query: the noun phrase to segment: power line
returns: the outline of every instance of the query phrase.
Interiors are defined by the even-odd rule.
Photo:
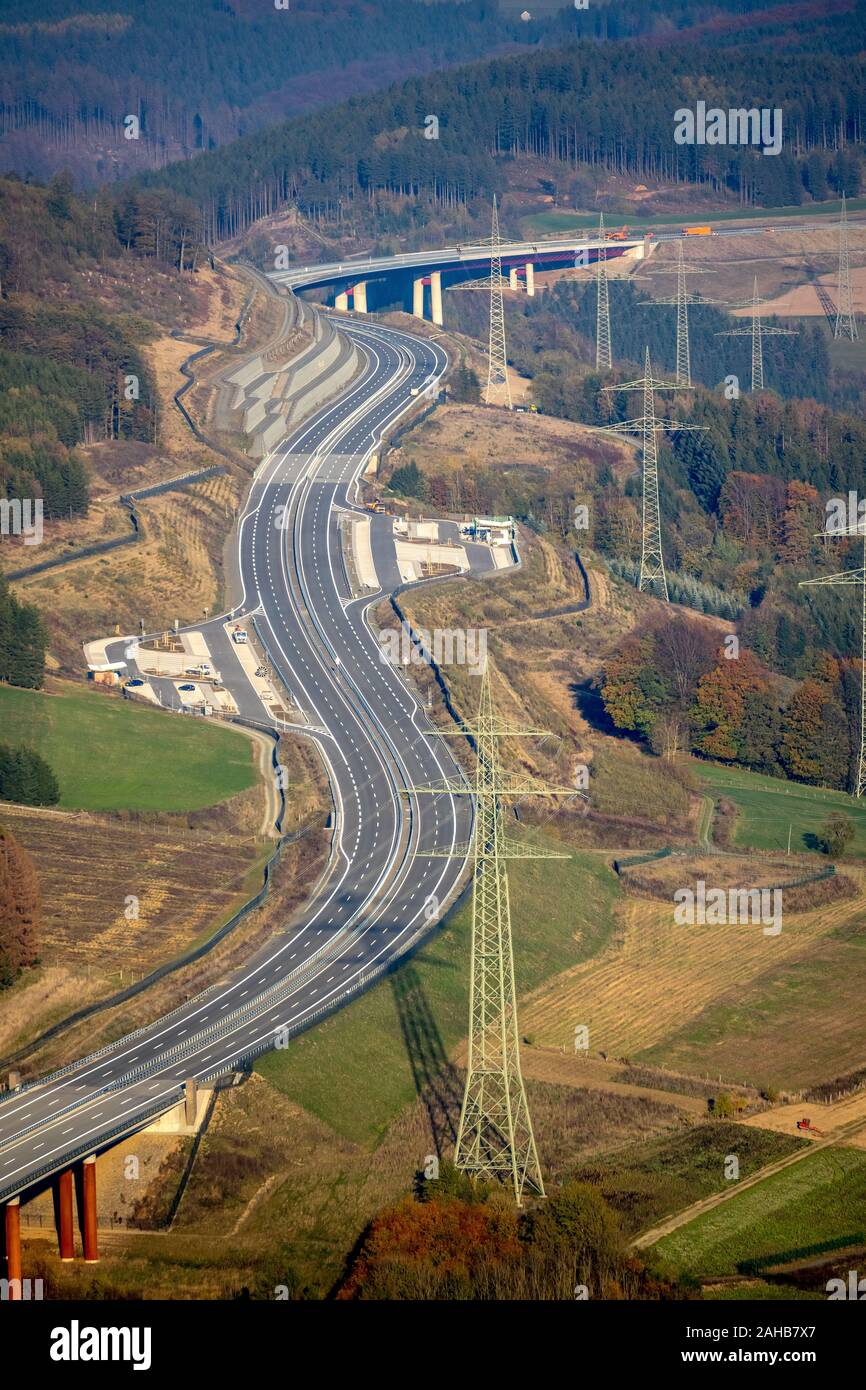
[[[497,201],[494,193],[493,203],[490,270],[490,305],[488,367],[488,379],[484,399],[487,404],[503,404],[510,410],[512,405],[507,366],[500,236]]]
[[[596,368],[602,370],[610,370],[612,366],[609,291],[607,272],[604,221],[602,211],[599,221],[599,235],[600,245],[598,249],[596,266],[597,310],[596,337]]]
[[[549,852],[506,835],[503,800],[526,796],[577,796],[577,789],[552,787],[525,773],[513,774],[502,769],[499,740],[509,737],[544,737],[546,730],[517,727],[498,717],[493,700],[489,663],[485,663],[476,720],[453,730],[442,731],[442,736],[467,736],[473,741],[477,759],[472,786],[457,778],[438,786],[416,787],[412,791],[472,795],[475,815],[470,841],[449,851],[432,852],[432,857],[473,857],[473,878],[469,1040],[467,1076],[455,1150],[455,1166],[472,1176],[510,1181],[518,1206],[527,1190],[544,1197],[544,1185],[521,1070],[507,860],[569,858],[569,854]]]
[[[665,601],[669,598],[662,543],[658,474],[658,455],[657,434],[666,432],[700,431],[703,427],[656,417],[654,391],[681,389],[681,383],[653,379],[648,346],[645,353],[645,373],[640,379],[603,388],[607,391],[628,390],[641,390],[643,394],[643,413],[641,417],[598,428],[603,432],[640,435],[642,440],[642,537],[641,560],[638,587],[640,591],[651,592],[658,588]]]
[[[861,628],[861,685],[860,742],[855,798],[859,798],[866,793],[866,516],[857,525],[829,533],[833,538],[863,534],[863,563],[860,568],[800,582],[800,587],[860,586],[862,591]]]
[[[837,311],[834,329],[834,339],[848,337],[852,342],[858,338],[858,333],[850,274],[849,240],[846,199],[843,192],[841,214],[839,228],[839,253],[837,287]]]
[[[748,328],[722,331],[715,336],[751,336],[751,391],[764,390],[763,350],[763,339],[767,336],[792,336],[797,334],[799,330],[763,326],[761,316],[762,300],[758,297],[757,277],[755,275],[752,300],[743,302],[739,307],[751,307],[751,322]]]

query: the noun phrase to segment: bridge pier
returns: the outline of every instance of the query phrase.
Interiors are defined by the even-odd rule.
[[[441,271],[433,271],[430,276],[431,298],[431,317],[434,324],[439,326],[443,325],[442,289],[441,284]]]
[[[535,293],[534,280],[534,264],[528,261],[525,266],[525,271],[526,293],[528,297],[534,297]]]
[[[508,269],[509,281],[509,288],[513,291],[517,291],[518,287],[517,268],[513,266]]]
[[[5,1205],[5,1234],[6,1276],[9,1282],[9,1297],[11,1301],[19,1301],[22,1295],[21,1286],[22,1275],[20,1233],[20,1198],[16,1196],[10,1199]]]
[[[85,1263],[97,1263],[99,1259],[98,1250],[96,1196],[96,1157],[91,1155],[84,1159],[82,1167],[82,1235],[84,1258]]]
[[[184,1115],[186,1126],[195,1128],[197,1119],[198,1103],[197,1081],[193,1076],[185,1081],[184,1104]]]
[[[366,282],[359,282],[355,284],[353,291],[353,305],[355,313],[367,313],[367,287]]]
[[[348,294],[346,290],[335,293],[335,309],[345,312],[348,312]]]
[[[59,1174],[57,1184],[57,1211],[59,1250],[61,1262],[71,1262],[74,1258],[73,1197],[73,1174],[71,1169],[66,1169]]]
[[[422,320],[424,319],[424,276],[413,279],[413,306],[412,310],[413,316]]]

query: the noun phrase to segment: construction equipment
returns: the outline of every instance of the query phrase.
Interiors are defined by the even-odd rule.
[[[624,225],[623,227],[618,230],[607,232],[605,238],[607,240],[616,240],[618,241],[625,240],[628,234],[628,227]]]

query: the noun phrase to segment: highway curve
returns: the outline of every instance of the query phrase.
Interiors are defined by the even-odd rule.
[[[455,894],[466,860],[426,856],[422,851],[448,852],[468,838],[472,804],[469,796],[406,794],[410,786],[442,785],[443,779],[460,775],[445,739],[425,737],[426,717],[396,669],[384,663],[365,614],[377,596],[352,600],[345,583],[335,508],[352,506],[355,483],[386,427],[412,403],[411,390],[442,376],[447,358],[437,345],[371,323],[346,326],[367,357],[363,372],[343,395],[286,440],[257,470],[238,532],[238,563],[244,598],[233,612],[251,613],[279,675],[304,713],[326,761],[337,812],[331,869],[297,927],[273,938],[239,972],[147,1027],[62,1070],[5,1097],[0,1104],[0,1201],[131,1131],[178,1102],[186,1079],[210,1080],[273,1044],[276,1033],[300,1031],[358,991],[438,919]],[[223,614],[205,629],[209,643],[225,639]]]

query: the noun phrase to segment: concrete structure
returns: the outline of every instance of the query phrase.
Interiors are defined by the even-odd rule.
[[[73,1174],[71,1169],[66,1169],[57,1176],[57,1211],[59,1250],[61,1262],[71,1262],[74,1258],[73,1201]]]
[[[13,1302],[21,1299],[21,1274],[20,1215],[20,1200],[17,1196],[6,1202],[5,1220],[6,1276],[9,1282],[9,1296]]]
[[[430,275],[431,298],[431,317],[434,324],[438,326],[443,326],[442,292],[441,271],[435,271]]]
[[[392,302],[407,293],[410,276],[412,313],[417,318],[424,318],[423,285],[431,285],[431,317],[434,323],[441,323],[441,316],[437,316],[436,301],[442,290],[442,274],[447,276],[446,287],[485,278],[489,272],[491,247],[487,244],[449,247],[392,256],[370,257],[363,261],[327,263],[271,273],[270,279],[296,292],[306,289],[333,287],[336,308],[347,310],[351,291],[355,313],[367,313],[369,307],[367,290],[371,280],[385,286],[385,297]],[[566,269],[575,266],[577,253],[582,255],[581,265],[594,262],[602,245],[606,248],[608,262],[622,257],[642,259],[654,244],[643,236],[606,242],[579,232],[575,236],[535,242],[502,242],[500,250],[503,273],[507,272],[511,288],[518,289],[518,271],[525,270],[527,295],[534,295],[534,270]],[[360,271],[365,275],[363,281],[355,280]]]
[[[84,1257],[85,1263],[97,1263],[99,1259],[98,1250],[96,1194],[96,1155],[90,1155],[84,1159],[82,1167],[82,1215],[81,1220]]]

